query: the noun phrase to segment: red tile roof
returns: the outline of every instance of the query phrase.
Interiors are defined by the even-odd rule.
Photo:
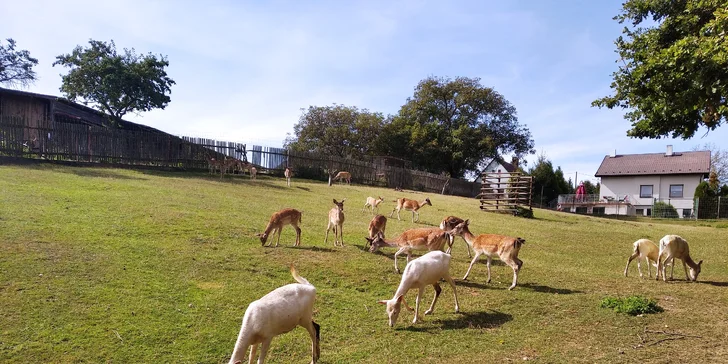
[[[648,175],[683,174],[708,174],[710,171],[710,151],[697,151],[693,152],[675,152],[672,156],[668,156],[664,153],[634,154],[610,156],[605,157],[595,175],[596,177],[613,176]]]

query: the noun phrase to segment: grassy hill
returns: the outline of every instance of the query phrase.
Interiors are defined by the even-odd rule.
[[[443,362],[454,363],[534,359],[543,362],[728,362],[728,320],[728,231],[725,224],[636,222],[578,216],[536,209],[534,220],[480,212],[475,199],[406,192],[360,186],[328,185],[295,179],[290,189],[282,179],[215,178],[207,175],[38,165],[0,167],[0,362],[138,362],[219,363],[229,360],[247,303],[292,280],[287,265],[293,262],[301,275],[318,287],[315,319],[321,326],[321,363]],[[430,198],[433,205],[422,208],[420,224],[410,222],[410,213],[402,213],[403,220],[388,219],[388,238],[412,227],[437,225],[446,214],[470,219],[473,233],[503,233],[527,239],[519,257],[525,262],[515,291],[507,291],[513,270],[495,261],[492,284],[485,285],[485,263],[476,265],[467,282],[460,281],[469,263],[462,238],[455,241],[451,271],[457,282],[461,313],[456,315],[450,286],[445,285],[434,313],[421,324],[411,325],[412,314],[404,310],[395,329],[388,328],[386,313],[376,300],[391,298],[400,280],[392,265],[393,248],[376,255],[362,250],[370,215],[360,211],[367,196],[384,196],[379,212],[389,216],[396,197]],[[667,283],[638,279],[634,261],[628,279],[621,275],[633,242],[640,237],[657,241],[667,233],[681,235],[689,241],[693,259],[705,261],[698,283],[686,283],[680,262],[675,271],[676,281]],[[284,228],[280,248],[263,248],[254,234],[262,231],[272,213],[287,206],[303,210],[302,247],[292,248],[294,229]],[[310,362],[308,333],[301,328],[274,339],[268,359],[270,363]],[[665,312],[641,317],[629,316],[598,307],[602,297],[640,295],[656,299]],[[347,198],[344,248],[322,244],[332,198]],[[427,288],[424,304],[429,305],[434,290]],[[657,331],[692,335],[696,337],[671,336]],[[415,290],[406,297],[414,303]]]

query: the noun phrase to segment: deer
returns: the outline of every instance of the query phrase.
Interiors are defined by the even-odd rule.
[[[440,229],[446,231],[450,231],[456,226],[464,221],[463,219],[453,216],[448,216],[443,219],[440,225]],[[463,239],[465,243],[469,258],[473,257],[472,256],[470,250],[470,245]],[[450,253],[450,250],[448,250],[447,253]]]
[[[284,175],[286,179],[287,185],[289,188],[291,185],[291,181],[292,173],[291,171],[287,166],[284,172]]]
[[[688,242],[678,235],[666,235],[659,241],[659,251],[657,261],[657,265],[656,280],[659,280],[661,274],[664,282],[666,282],[666,265],[668,262],[672,263],[670,280],[673,280],[674,262],[675,258],[681,259],[685,270],[686,280],[696,282],[701,269],[702,259],[696,264],[690,256]],[[691,267],[689,276],[687,266]]]
[[[325,240],[325,244],[327,244],[329,232],[333,226],[333,230],[335,238],[334,246],[339,246],[344,247],[343,230],[343,224],[345,219],[344,212],[344,202],[346,199],[345,197],[341,202],[337,202],[337,200],[333,199],[334,206],[329,212],[329,220],[328,225],[326,231]],[[340,246],[339,243],[339,236],[341,239]]]
[[[278,247],[282,228],[287,225],[291,225],[296,231],[296,241],[294,246],[300,246],[301,230],[298,225],[302,222],[302,213],[298,210],[290,208],[286,208],[274,213],[271,217],[265,229],[264,233],[260,234],[256,234],[260,239],[262,246],[267,246],[266,242],[269,237],[277,232],[277,238],[275,247]]]
[[[376,209],[378,213],[378,205],[382,203],[384,199],[380,196],[376,197],[378,198],[371,197],[367,197],[366,203],[362,209],[362,213],[366,209],[370,209],[372,214],[374,214],[374,210]]]
[[[372,239],[376,237],[380,233],[383,235],[385,231],[386,227],[387,218],[382,215],[375,215],[370,222],[368,229],[369,234],[368,238]],[[371,241],[367,240],[365,244],[365,248],[367,248]]]
[[[316,289],[309,281],[299,275],[292,264],[290,270],[293,277],[296,282],[277,288],[259,299],[250,303],[247,308],[243,317],[241,328],[229,363],[241,363],[244,358],[248,348],[252,346],[249,357],[249,363],[253,363],[260,345],[259,364],[264,364],[272,339],[276,336],[289,332],[299,326],[304,327],[309,333],[311,340],[312,363],[316,363],[320,356],[320,325],[313,321],[313,308],[316,296]]]
[[[378,303],[386,305],[386,310],[388,317],[388,325],[393,328],[397,321],[403,303],[407,309],[415,313],[412,323],[415,324],[420,321],[419,316],[419,308],[424,289],[428,285],[432,285],[435,290],[435,296],[429,308],[424,315],[430,315],[434,310],[435,305],[441,292],[441,288],[439,284],[440,279],[444,279],[452,287],[455,301],[455,312],[459,313],[459,306],[455,284],[449,273],[449,269],[451,256],[440,251],[432,251],[414,260],[407,265],[402,276],[401,281],[392,299],[378,301]],[[405,301],[404,296],[412,288],[418,289],[415,308],[414,311]]]
[[[374,238],[365,238],[371,245],[370,252],[374,253],[380,248],[384,246],[399,248],[394,255],[394,265],[396,273],[401,273],[397,263],[397,257],[403,253],[407,254],[407,263],[410,262],[412,250],[426,250],[430,251],[441,250],[447,242],[450,246],[454,236],[438,228],[417,228],[407,230],[398,237],[393,240],[386,240],[380,231]]]
[[[251,164],[249,164],[250,179],[255,180],[257,179],[257,171],[256,167]]]
[[[624,271],[624,276],[628,277],[628,269],[632,260],[637,259],[637,265],[640,278],[644,277],[641,270],[641,260],[644,259],[646,264],[647,264],[648,276],[651,277],[651,265],[657,265],[657,261],[659,252],[659,248],[650,239],[639,239],[633,243],[633,253],[629,258]]]
[[[469,220],[466,220],[454,227],[451,233],[463,237],[468,244],[472,247],[475,254],[463,279],[466,280],[473,266],[480,256],[484,254],[487,256],[487,264],[488,278],[486,284],[491,282],[491,267],[492,256],[497,255],[499,259],[512,268],[514,273],[512,284],[507,290],[511,290],[516,287],[518,275],[523,263],[518,257],[519,250],[525,242],[525,239],[494,234],[482,234],[476,237],[469,231]]]
[[[334,181],[339,180],[343,180],[347,182],[347,184],[351,184],[351,173],[349,172],[341,171],[337,173],[333,179]]]
[[[419,221],[419,214],[418,210],[422,208],[423,206],[428,205],[432,206],[431,201],[427,198],[421,202],[405,198],[399,198],[393,202],[397,202],[397,204],[390,214],[390,219],[396,210],[397,213],[398,221],[401,221],[400,214],[401,209],[412,211],[412,222],[415,223],[415,214],[417,217],[417,221]]]
[[[206,154],[206,159],[208,163],[209,173],[209,174],[213,174],[215,173],[215,169],[219,166],[219,161],[212,157],[208,154]]]

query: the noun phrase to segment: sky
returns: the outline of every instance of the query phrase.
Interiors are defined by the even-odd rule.
[[[668,143],[681,152],[710,142],[725,150],[728,127],[710,132],[701,129],[693,139],[635,139],[625,136],[630,124],[619,110],[591,108],[591,101],[610,94],[611,75],[617,68],[614,42],[623,28],[612,18],[620,12],[621,0],[393,1],[61,1],[1,1],[0,14],[5,14],[0,25],[0,38],[12,38],[41,62],[35,69],[40,79],[27,91],[60,96],[61,75],[68,70],[52,64],[56,56],[70,52],[78,45],[87,45],[89,39],[115,41],[117,48],[133,48],[139,53],[163,54],[169,58],[168,75],[176,81],[167,108],[124,117],[128,120],[148,125],[172,134],[201,137],[275,147],[281,145],[305,108],[337,103],[395,115],[421,79],[431,76],[480,78],[482,85],[498,91],[517,108],[519,122],[531,130],[537,153],[525,159],[532,165],[541,153],[564,171],[566,178],[595,180],[594,175],[605,155],[664,152]]]

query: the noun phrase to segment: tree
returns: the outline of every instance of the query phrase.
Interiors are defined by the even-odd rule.
[[[545,155],[540,155],[535,165],[529,170],[528,174],[533,177],[533,192],[534,196],[533,201],[543,205],[547,205],[561,194],[570,194],[574,192],[572,187],[564,178],[563,172],[559,166],[555,171],[553,168],[552,162],[547,159]]]
[[[618,70],[613,73],[611,86],[615,94],[593,101],[592,106],[628,109],[625,118],[633,124],[627,134],[632,137],[645,138],[658,138],[664,136],[691,138],[702,125],[711,131],[722,124],[728,115],[728,38],[724,37],[728,29],[728,8],[723,0],[688,0],[674,1],[628,0],[623,3],[621,13],[614,18],[621,24],[627,23],[620,36],[615,42],[620,57]],[[641,26],[644,22],[656,22],[656,26]]]
[[[88,48],[77,46],[71,53],[57,56],[53,65],[59,65],[70,68],[69,74],[62,76],[62,85],[60,89],[66,97],[74,101],[78,99],[86,105],[90,104],[119,120],[127,113],[149,111],[157,108],[164,109],[170,101],[171,86],[176,83],[167,74],[165,70],[169,63],[166,57],[161,55],[158,57],[150,53],[146,55],[138,55],[134,49],[124,49],[123,54],[118,54],[113,40],[109,43],[90,39]]]
[[[707,150],[711,152],[711,171],[715,171],[718,180],[722,182],[728,182],[728,150],[722,150],[713,143],[707,143],[702,146],[697,146],[692,149],[695,151],[702,151]]]
[[[482,86],[478,78],[459,77],[453,80],[448,78],[430,77],[419,82],[412,97],[408,98],[396,117],[384,129],[378,147],[380,153],[411,160],[415,166],[434,173],[445,172],[456,178],[462,177],[466,172],[473,172],[477,170],[478,163],[489,157],[495,157],[500,154],[512,153],[520,157],[527,153],[533,153],[533,142],[529,130],[518,123],[515,108],[501,95],[491,88]]]
[[[598,182],[595,186],[590,180],[585,180],[581,181],[583,184],[585,189],[585,193],[588,195],[598,195],[599,193],[599,184]]]
[[[21,86],[25,88],[37,80],[37,75],[33,69],[39,62],[36,58],[31,57],[29,51],[25,50],[16,50],[16,43],[13,39],[7,38],[8,45],[4,45],[0,41],[0,84],[4,84],[13,87]]]
[[[306,151],[341,157],[359,158],[369,154],[383,127],[385,118],[381,113],[376,113],[363,109],[341,105],[331,106],[311,106],[303,112],[298,121],[294,126],[294,132],[295,136],[287,138],[285,146],[295,151]]]

